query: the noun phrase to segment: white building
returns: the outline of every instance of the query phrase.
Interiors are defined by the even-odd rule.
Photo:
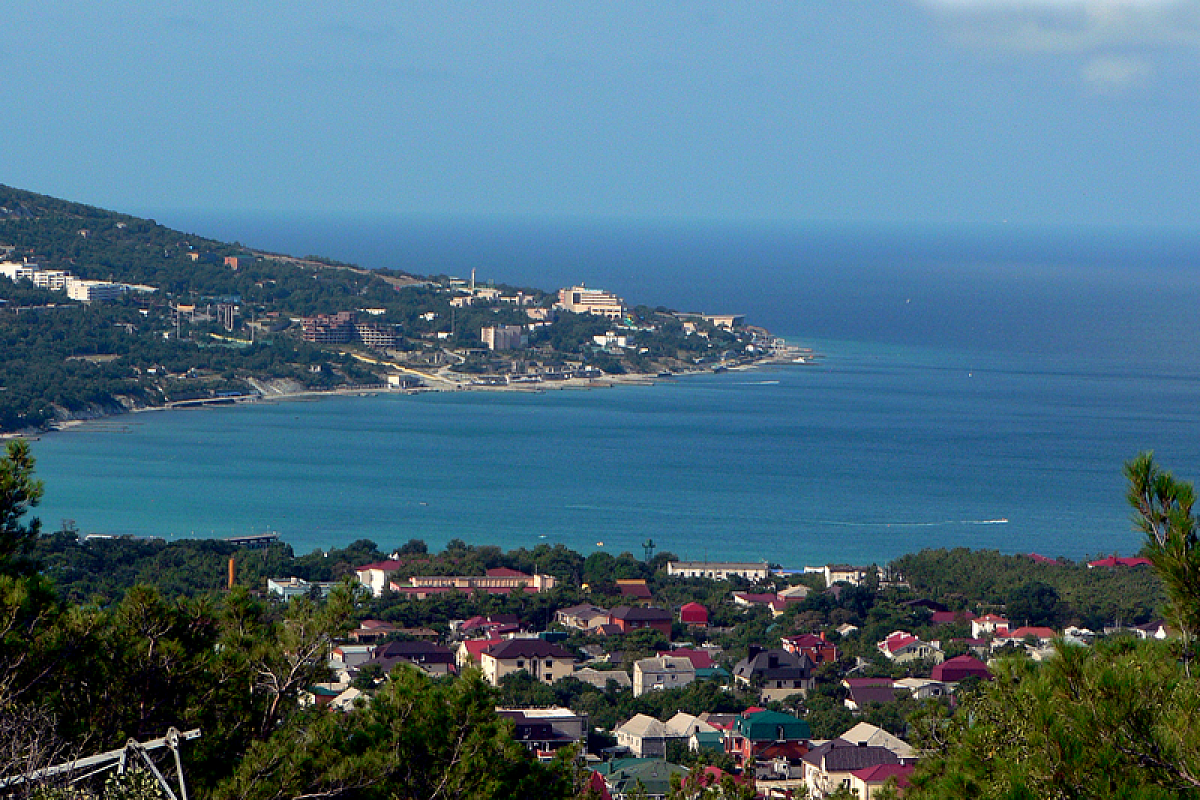
[[[668,575],[691,578],[702,577],[720,580],[726,580],[731,576],[737,576],[752,581],[766,580],[770,573],[770,565],[766,562],[742,562],[674,561],[667,564]]]
[[[560,289],[558,307],[574,313],[591,314],[607,317],[611,319],[621,319],[624,315],[624,304],[622,299],[611,293],[579,286]]]
[[[83,280],[71,277],[66,284],[67,295],[70,299],[86,303],[99,302],[118,299],[125,293],[126,287],[120,284],[101,281]]]
[[[32,274],[31,279],[36,287],[57,291],[61,291],[66,288],[68,281],[72,279],[71,273],[63,270],[37,270]]]
[[[633,677],[633,696],[637,697],[649,691],[679,688],[688,685],[695,680],[695,668],[690,659],[682,657],[662,656],[642,659],[634,662]]]
[[[27,280],[32,281],[34,272],[39,270],[37,263],[4,262],[0,264],[0,276],[3,276],[14,282],[21,280]]]

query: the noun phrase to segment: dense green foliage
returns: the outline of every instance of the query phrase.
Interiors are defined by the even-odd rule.
[[[1085,564],[1068,562],[1040,563],[1021,555],[1009,556],[993,551],[977,551],[958,548],[951,550],[926,550],[899,558],[890,566],[903,575],[917,592],[956,600],[959,608],[986,608],[1003,609],[1007,603],[1015,603],[1018,615],[1009,617],[1017,624],[1044,624],[1055,627],[1072,623],[1097,630],[1116,621],[1126,624],[1139,624],[1154,620],[1165,598],[1159,576],[1149,568],[1088,568]]]
[[[1200,736],[1193,722],[1200,711],[1200,680],[1192,674],[1190,637],[1163,642],[1122,638],[1101,641],[1091,648],[1059,645],[1056,656],[1046,661],[1006,660],[999,665],[994,681],[960,697],[961,709],[951,718],[933,714],[919,723],[927,753],[914,777],[915,789],[906,796],[920,800],[969,797],[1007,798],[1137,798],[1141,800],[1200,797]],[[1159,470],[1148,453],[1126,464],[1130,500],[1156,573],[1166,585],[1171,614],[1186,632],[1200,615],[1200,554],[1192,512],[1194,489]]]

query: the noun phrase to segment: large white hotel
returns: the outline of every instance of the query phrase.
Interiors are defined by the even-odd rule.
[[[624,315],[624,304],[621,298],[611,293],[581,286],[560,289],[558,307],[574,313],[587,313],[606,317],[612,319],[621,319]]]

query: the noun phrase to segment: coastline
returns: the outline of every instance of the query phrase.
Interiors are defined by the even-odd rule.
[[[821,357],[808,349],[793,346],[784,354],[762,356],[750,362],[715,368],[695,367],[667,373],[641,373],[605,374],[601,377],[569,378],[564,380],[511,384],[477,383],[467,379],[452,380],[443,373],[434,374],[405,370],[431,382],[421,387],[392,387],[381,385],[292,390],[277,384],[271,384],[269,393],[263,391],[264,384],[255,378],[250,380],[256,391],[247,395],[170,403],[162,405],[129,407],[119,413],[92,408],[77,416],[68,416],[56,421],[48,428],[13,432],[0,432],[0,442],[17,439],[36,441],[46,435],[73,430],[94,422],[112,424],[129,415],[203,407],[227,406],[263,402],[314,401],[327,397],[370,396],[381,394],[409,394],[470,392],[502,392],[543,393],[549,391],[576,391],[612,388],[620,386],[650,386],[674,379],[725,371],[749,371],[765,365],[812,365]]]

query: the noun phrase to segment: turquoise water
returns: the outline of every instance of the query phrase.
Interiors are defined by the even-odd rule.
[[[640,551],[646,539],[685,558],[767,559],[790,566],[838,560],[878,562],[925,547],[962,546],[1073,557],[1135,551],[1140,544],[1124,504],[1121,465],[1140,450],[1154,449],[1161,463],[1183,477],[1200,478],[1200,242],[1185,237],[1105,232],[831,230],[670,224],[346,220],[245,217],[164,221],[177,227],[289,253],[315,252],[369,266],[463,275],[551,289],[581,281],[617,292],[633,303],[740,314],[827,354],[822,364],[689,377],[653,386],[577,392],[380,395],[135,415],[48,436],[34,446],[48,491],[40,513],[50,528],[72,518],[84,531],[182,537],[277,531],[300,553],[368,538],[387,548],[417,537],[438,548],[452,538],[508,548],[558,542],[582,550]]]
[[[508,548],[560,542],[580,551],[640,551],[645,539],[686,558],[768,559],[789,566],[838,560],[880,562],[923,547],[962,546],[1073,557],[1138,549],[1123,499],[1120,465],[1140,449],[1154,448],[1163,463],[1186,475],[1200,465],[1199,375],[1159,375],[1114,359],[1012,358],[991,354],[840,342],[814,342],[828,357],[820,364],[687,377],[654,385],[580,391],[363,396],[141,414],[48,436],[34,445],[48,493],[39,513],[51,528],[70,517],[85,531],[181,537],[220,536],[275,530],[300,553],[368,538],[388,548],[418,537],[438,548],[451,538]]]

